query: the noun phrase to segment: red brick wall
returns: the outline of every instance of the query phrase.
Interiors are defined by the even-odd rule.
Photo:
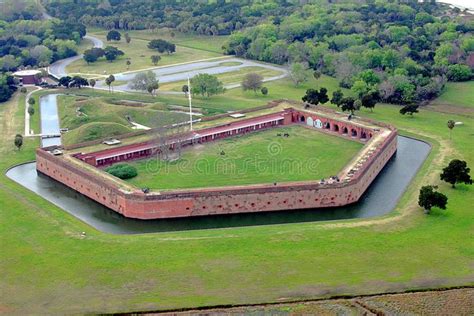
[[[340,183],[321,185],[315,182],[310,182],[272,186],[260,185],[241,187],[229,187],[218,189],[209,189],[169,192],[158,195],[151,194],[147,195],[139,191],[126,193],[118,189],[114,183],[103,179],[93,173],[79,167],[67,163],[63,158],[55,156],[41,149],[37,149],[37,170],[41,172],[98,202],[130,218],[150,219],[237,213],[325,207],[343,206],[357,201],[396,151],[397,145],[396,132],[394,132],[371,158],[366,165],[365,169],[359,171],[351,182],[344,184]]]

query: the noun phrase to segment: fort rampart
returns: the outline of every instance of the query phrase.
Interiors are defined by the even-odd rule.
[[[313,181],[207,188],[144,193],[140,189],[123,186],[110,176],[97,169],[93,171],[83,162],[73,163],[62,155],[57,156],[44,149],[37,149],[37,170],[90,198],[127,217],[142,219],[152,219],[252,212],[257,212],[341,206],[357,202],[385,165],[397,150],[397,132],[393,127],[369,120],[357,119],[349,120],[341,115],[326,111],[308,111],[288,109],[283,113],[291,118],[284,118],[285,124],[303,124],[308,127],[319,129],[323,132],[351,138],[367,143],[362,150],[338,176],[340,181],[322,181],[317,178]]]

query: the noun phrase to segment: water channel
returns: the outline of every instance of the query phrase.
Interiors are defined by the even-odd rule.
[[[34,162],[14,167],[7,172],[8,177],[100,231],[117,234],[131,234],[217,228],[290,223],[335,220],[355,218],[367,218],[386,214],[394,209],[399,199],[428,155],[431,147],[424,142],[406,137],[398,136],[398,152],[389,162],[369,188],[358,203],[345,207],[321,209],[298,210],[213,216],[180,219],[152,220],[148,221],[128,219],[57,182],[46,177],[37,175]]]
[[[41,97],[39,101],[40,105],[41,123],[41,135],[60,135],[59,116],[58,117],[57,100],[58,94],[50,94]],[[43,136],[41,140],[41,146],[46,147],[56,145],[61,145],[61,137],[47,137]]]

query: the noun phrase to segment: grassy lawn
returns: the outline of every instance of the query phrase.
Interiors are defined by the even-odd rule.
[[[206,51],[222,54],[222,46],[228,37],[229,36],[201,36],[193,34],[177,32],[178,31],[164,28],[153,31],[148,30],[132,31],[129,32],[133,42],[134,39],[140,39],[149,41],[153,39],[164,39],[183,47],[191,48]],[[91,31],[95,34],[100,34],[104,36],[108,33],[105,31],[96,29]]]
[[[177,46],[175,54],[160,54],[156,51],[152,50],[147,47],[149,41],[132,37],[132,42],[128,45],[123,38],[118,42],[112,41],[107,43],[105,31],[98,33],[89,33],[104,41],[104,46],[114,46],[125,52],[125,55],[110,63],[104,59],[88,65],[83,59],[78,60],[67,67],[67,71],[71,73],[78,73],[102,75],[122,72],[137,70],[154,67],[150,58],[153,55],[160,55],[161,59],[157,66],[161,66],[185,62],[223,56],[220,53],[183,46]],[[81,44],[83,50],[87,49],[91,46],[87,44]],[[126,64],[127,59],[131,61],[129,69]]]
[[[311,78],[305,83],[296,86],[287,78],[269,82],[263,84],[269,89],[269,93],[265,96],[260,93],[255,94],[253,91],[244,91],[240,88],[230,89],[223,94],[210,97],[202,97],[197,95],[193,97],[193,107],[201,109],[206,114],[210,114],[224,113],[228,111],[237,111],[254,107],[264,105],[273,100],[280,99],[284,99],[301,100],[307,89],[326,87],[331,97],[333,91],[339,89],[336,79],[326,76],[322,76],[318,80]],[[159,94],[155,97],[144,93],[110,93],[106,91],[97,89],[84,89],[78,90],[76,89],[64,90],[64,91],[86,96],[97,97],[103,97],[109,100],[129,100],[154,103],[164,108],[177,105],[179,106],[188,107],[188,101],[184,94],[178,95]],[[345,94],[350,95],[351,91],[346,89],[342,89]]]
[[[474,81],[467,82],[450,82],[446,84],[445,90],[440,97],[436,99],[433,103],[435,105],[441,105],[446,104],[455,106],[466,107],[474,108]]]
[[[403,196],[394,212],[381,218],[233,228],[139,235],[112,235],[99,232],[10,180],[4,174],[0,175],[0,261],[2,302],[0,308],[8,314],[76,314],[156,310],[213,305],[258,303],[327,297],[337,295],[362,294],[467,285],[474,285],[473,265],[474,259],[473,214],[474,196],[472,186],[460,185],[454,189],[439,180],[439,172],[450,159],[461,158],[474,167],[474,147],[471,142],[474,131],[474,118],[422,110],[412,118],[399,115],[397,106],[377,105],[373,113],[364,110],[358,114],[393,124],[404,134],[424,139],[432,144],[433,150],[414,181]],[[0,169],[5,172],[11,165],[34,160],[34,150],[39,144],[37,139],[27,139],[21,152],[14,149],[13,136],[23,131],[24,107],[17,97],[0,105]],[[331,90],[329,78],[327,82],[313,81],[297,88],[286,86],[284,81],[268,84],[270,95],[266,97],[253,97],[253,92],[245,93],[238,89],[229,91],[226,98],[221,96],[201,101],[201,105],[219,110],[244,108],[278,98],[300,99],[305,88],[324,84]],[[417,205],[417,195],[420,185],[437,184],[449,198],[447,211],[435,210],[427,217]],[[464,125],[455,127],[451,141],[446,124],[448,119],[463,121]],[[152,97],[133,95],[135,99]],[[114,98],[126,98],[115,93]]]
[[[129,117],[135,122],[150,127],[157,127],[181,122],[189,118],[186,114],[160,110],[156,109],[154,104],[139,106],[131,106],[116,104],[109,102],[104,98],[88,98],[73,96],[67,96],[63,95],[58,97],[58,112],[60,117],[61,127],[65,127],[69,128],[69,132],[63,135],[63,140],[65,144],[70,144],[118,135],[133,131],[132,126],[126,118]]]
[[[181,158],[172,162],[163,161],[158,158],[137,161],[130,163],[138,168],[139,176],[128,181],[139,187],[147,187],[160,190],[205,187],[296,181],[311,180],[317,180],[335,175],[343,168],[362,147],[361,143],[340,138],[297,126],[269,130],[198,146],[185,150]],[[291,137],[277,137],[276,133],[289,133]]]
[[[232,72],[224,73],[216,75],[220,81],[222,81],[224,85],[236,84],[240,84],[245,76],[250,73],[256,73],[260,75],[264,78],[268,78],[277,76],[282,74],[282,72],[274,70],[256,66],[251,66],[247,67],[244,67],[238,70]],[[180,81],[176,82],[166,83],[160,86],[160,91],[181,91],[183,85],[188,83],[185,81]]]

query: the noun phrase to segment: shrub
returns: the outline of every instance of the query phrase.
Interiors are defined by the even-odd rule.
[[[132,178],[138,175],[137,169],[134,167],[130,165],[126,164],[116,164],[105,169],[105,171],[113,175],[114,176],[124,180]]]

